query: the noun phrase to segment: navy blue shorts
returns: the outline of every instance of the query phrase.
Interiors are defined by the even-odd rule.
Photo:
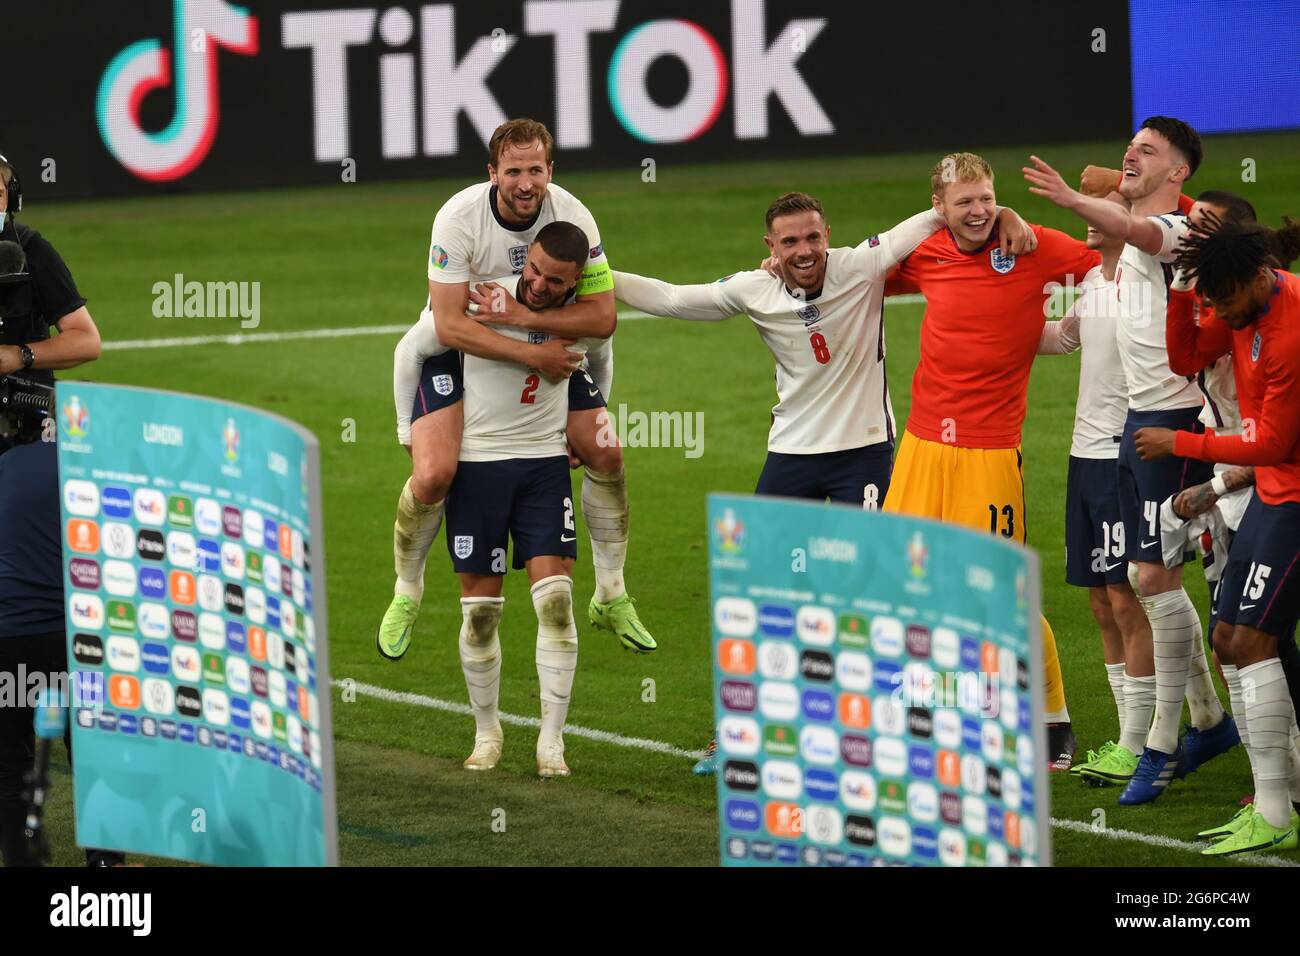
[[[513,539],[513,568],[523,569],[527,560],[540,556],[577,557],[577,536],[567,455],[534,459],[510,459],[486,462],[460,461],[446,504],[446,539],[454,570],[458,573],[505,575],[507,538]]]
[[[1157,427],[1201,433],[1205,429],[1198,418],[1199,408],[1143,412],[1130,410],[1123,430],[1118,467],[1118,490],[1129,561],[1163,564],[1159,511],[1164,500],[1184,489],[1211,480],[1214,468],[1211,463],[1171,456],[1163,459],[1144,461],[1138,457],[1133,437],[1136,431],[1145,427]]]
[[[463,400],[462,354],[455,350],[449,350],[439,355],[428,358],[422,366],[417,392],[412,410],[411,421],[415,421],[427,414],[452,405]]]
[[[1222,573],[1210,589],[1209,615],[1207,633],[1213,635],[1219,616],[1220,599],[1223,592],[1224,577]],[[1228,530],[1229,555],[1235,539],[1235,532]]]
[[[850,504],[869,510],[879,510],[885,499],[892,471],[893,444],[888,441],[858,448],[818,454],[790,454],[769,452],[759,478],[755,493],[759,495],[799,498]]]
[[[1224,570],[1218,603],[1218,619],[1226,624],[1249,627],[1283,639],[1290,639],[1300,618],[1300,503],[1292,502],[1270,505],[1255,497],[1248,506],[1233,542]]]
[[[585,368],[581,368],[572,374],[569,379],[569,395],[568,400],[570,412],[588,410],[606,407],[606,400],[589,373]]]
[[[463,373],[462,356],[459,351],[451,350],[427,359],[422,367],[418,388],[411,415],[412,422],[432,412],[455,404],[463,399]],[[569,378],[569,407],[571,412],[606,407],[607,402],[586,369],[580,369]]]
[[[1091,588],[1127,582],[1127,540],[1120,510],[1116,459],[1088,459],[1071,456],[1069,460],[1065,508],[1066,582],[1074,586]]]

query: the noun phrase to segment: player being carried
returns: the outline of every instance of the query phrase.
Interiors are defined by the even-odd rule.
[[[501,656],[498,626],[502,618],[507,539],[513,540],[513,568],[527,569],[537,621],[536,660],[541,702],[541,727],[536,747],[538,774],[544,777],[568,776],[562,735],[575,675],[578,645],[573,613],[571,570],[578,551],[565,431],[569,416],[568,383],[547,381],[526,365],[467,354],[464,361],[464,426],[459,465],[447,499],[447,544],[461,584],[463,622],[458,645],[476,726],[475,745],[464,767],[475,770],[493,769],[501,756],[503,737],[498,710]],[[588,262],[590,245],[584,232],[572,222],[554,221],[544,226],[528,247],[522,276],[501,278],[487,308],[478,309],[486,322],[500,315],[505,291],[523,307],[538,311],[574,307],[579,280]],[[496,328],[502,336],[520,342],[537,336],[515,325]],[[581,350],[597,344],[583,340],[573,346]]]
[[[1043,335],[1047,297],[1053,288],[1073,284],[1099,263],[1099,254],[1064,233],[1034,224],[1038,248],[1027,256],[1004,254],[995,235],[993,170],[981,156],[962,151],[942,158],[931,170],[932,205],[944,216],[949,228],[926,239],[895,271],[886,290],[891,293],[922,292],[927,301],[920,337],[920,359],[913,377],[911,410],[899,448],[885,511],[910,514],[968,526],[1025,543],[1026,521],[1021,439],[1031,367]],[[1042,626],[1050,769],[1068,770],[1076,745],[1066,704],[1064,684],[1052,629],[1044,617]]]
[[[1159,798],[1185,758],[1178,734],[1184,696],[1190,701],[1192,724],[1202,732],[1219,731],[1205,741],[1217,753],[1234,746],[1238,737],[1214,691],[1207,667],[1199,615],[1183,587],[1181,562],[1171,569],[1165,566],[1160,510],[1165,499],[1210,478],[1212,469],[1203,463],[1178,459],[1150,461],[1138,457],[1133,435],[1144,426],[1199,431],[1202,395],[1194,377],[1176,375],[1170,368],[1165,335],[1168,288],[1177,247],[1187,233],[1186,218],[1179,209],[1182,186],[1200,165],[1202,150],[1199,134],[1184,122],[1161,116],[1147,118],[1125,151],[1119,191],[1131,203],[1131,211],[1075,191],[1038,156],[1023,171],[1034,193],[1074,212],[1105,235],[1126,241],[1115,277],[1121,318],[1117,325],[1117,341],[1129,391],[1129,406],[1118,459],[1119,493],[1129,560],[1136,563],[1136,589],[1152,630],[1154,677],[1125,672],[1126,721],[1138,727],[1155,711],[1145,747],[1119,800],[1122,805],[1142,804]]]
[[[394,596],[375,637],[381,655],[396,660],[408,651],[422,596],[425,559],[442,521],[444,500],[455,476],[463,427],[461,353],[527,366],[551,382],[569,381],[568,445],[585,466],[581,505],[591,539],[596,588],[587,612],[592,625],[614,632],[625,647],[642,653],[658,646],[640,620],[622,579],[628,541],[628,505],[621,450],[604,409],[612,378],[612,343],[606,343],[606,373],[593,384],[571,373],[582,359],[565,348],[574,339],[587,336],[609,339],[617,325],[612,280],[595,221],[582,203],[552,181],[552,136],[543,123],[519,118],[500,125],[489,141],[488,181],[466,188],[449,199],[434,218],[428,264],[429,301],[419,320],[397,345],[394,361],[394,389],[399,441],[412,455],[412,473],[399,498],[394,533],[396,579]],[[495,324],[551,334],[520,338],[503,335],[464,313],[469,301],[487,309],[498,289],[481,283],[523,270],[528,245],[542,227],[556,219],[575,223],[592,242],[573,305],[563,309],[526,309],[507,293],[494,300],[503,307],[490,317]]]

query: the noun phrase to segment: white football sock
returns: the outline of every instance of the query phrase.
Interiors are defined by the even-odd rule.
[[[1300,731],[1293,716],[1291,727],[1290,749],[1288,765],[1288,784],[1289,798],[1292,804],[1300,803]]]
[[[538,621],[536,664],[540,688],[542,728],[538,739],[559,739],[566,719],[575,674],[578,648],[577,630],[573,615],[571,579],[565,575],[554,575],[540,580],[531,587],[531,594]]]
[[[459,654],[478,733],[491,732],[500,733],[498,709],[501,659],[498,627],[502,616],[504,597],[461,598],[463,621],[459,636]]]
[[[623,575],[629,536],[629,509],[624,470],[608,474],[585,468],[581,495],[583,515],[589,531],[596,582],[596,601],[607,603],[626,593]]]
[[[1288,787],[1293,711],[1284,673],[1279,659],[1275,657],[1238,669],[1250,727],[1252,763],[1256,771],[1255,807],[1273,827],[1286,827],[1289,823],[1291,810]]]
[[[1119,735],[1116,739],[1122,739],[1125,727],[1125,687],[1124,672],[1125,664],[1122,662],[1113,664],[1106,664],[1107,679],[1116,705],[1118,717]]]
[[[426,504],[414,497],[409,477],[399,498],[394,529],[394,559],[397,578],[394,589],[395,595],[404,595],[418,602],[422,599],[425,566],[428,553],[441,525],[445,502]]]
[[[1190,651],[1185,697],[1188,703],[1191,725],[1200,730],[1205,731],[1217,726],[1224,718],[1224,711],[1213,682],[1203,640],[1202,628],[1198,616]]]
[[[1140,599],[1152,629],[1156,685],[1155,717],[1147,741],[1147,747],[1171,755],[1177,749],[1179,725],[1187,682],[1188,665],[1194,633],[1199,624],[1195,608],[1185,591],[1180,588]]]
[[[1135,677],[1125,673],[1125,725],[1120,744],[1131,752],[1140,756],[1145,746],[1156,701],[1156,680],[1155,676]]]
[[[1252,781],[1252,789],[1258,789],[1255,780],[1254,760],[1251,754],[1251,742],[1249,732],[1249,726],[1242,694],[1241,681],[1236,665],[1220,664],[1229,692],[1230,706],[1242,745],[1246,752],[1251,765]]]

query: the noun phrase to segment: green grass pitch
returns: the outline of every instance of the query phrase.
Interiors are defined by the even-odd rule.
[[[619,864],[712,865],[718,860],[714,782],[690,775],[691,758],[570,736],[571,779],[542,782],[533,775],[533,729],[507,725],[504,761],[495,773],[474,776],[459,769],[474,733],[469,716],[359,694],[346,702],[338,685],[333,692],[342,861],[346,864]],[[440,203],[470,180],[369,184],[355,185],[48,206],[31,203],[23,219],[46,234],[67,259],[107,342],[240,332],[237,319],[159,319],[152,315],[153,283],[185,279],[261,282],[261,333],[411,323],[423,303],[429,226]],[[626,453],[633,517],[627,581],[662,649],[652,656],[636,657],[580,621],[580,652],[571,723],[696,751],[708,742],[712,718],[704,500],[708,491],[751,492],[761,466],[774,391],[772,361],[746,319],[720,324],[641,320],[620,323],[612,404],[633,410],[703,412],[704,454],[688,459],[681,448],[630,448]],[[431,554],[424,605],[412,651],[399,665],[380,659],[374,648],[374,630],[392,592],[392,514],[409,462],[396,443],[391,395],[393,334],[148,349],[108,348],[97,364],[63,375],[219,396],[264,408],[306,424],[321,439],[333,678],[451,701],[467,699],[454,644],[461,618],[441,535]],[[824,200],[834,244],[852,245],[927,206],[930,154],[681,167],[659,164],[656,183],[642,182],[641,167],[570,176],[559,159],[556,178],[592,208],[615,267],[677,281],[709,281],[762,259],[763,211],[776,193],[801,188]],[[1033,375],[1024,441],[1030,543],[1043,558],[1045,608],[1057,634],[1073,721],[1084,748],[1114,735],[1114,714],[1085,593],[1064,585],[1063,499],[1078,368],[1076,357],[1040,359]],[[1119,808],[1115,790],[1095,790],[1060,776],[1052,781],[1051,814],[1088,828],[1054,830],[1056,862],[1067,865],[1194,865],[1203,862],[1187,848],[1105,837],[1091,826],[1191,841],[1196,830],[1230,816],[1251,778],[1239,749],[1170,789],[1154,806]],[[1227,187],[1248,195],[1268,223],[1297,210],[1300,136],[1210,137],[1195,188]],[[511,714],[537,715],[533,616],[522,572],[506,580],[501,704]],[[899,424],[906,420],[922,306],[896,304],[885,309],[890,378]],[[1081,236],[1081,223],[1029,195],[1019,172],[1029,150],[987,150],[998,174],[998,199],[1035,220]],[[1042,148],[1039,153],[1072,177],[1089,161],[1118,166],[1122,141]],[[59,863],[73,863],[69,778],[63,773],[50,814]],[[574,595],[584,609],[593,585],[584,533]],[[1204,610],[1205,586],[1195,570],[1186,586]],[[1242,182],[1245,159],[1254,160],[1255,182]]]

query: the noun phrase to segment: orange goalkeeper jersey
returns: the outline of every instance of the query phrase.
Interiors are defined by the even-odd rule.
[[[1060,231],[1033,225],[1040,244],[1031,255],[1001,257],[996,235],[977,252],[959,250],[951,231],[944,230],[929,237],[892,272],[886,293],[922,292],[928,302],[921,327],[920,358],[913,380],[911,408],[906,428],[919,438],[972,448],[1018,448],[1026,410],[1028,378],[1045,322],[1044,303],[1057,284],[1079,285],[1088,271],[1100,262],[1099,254]]]

